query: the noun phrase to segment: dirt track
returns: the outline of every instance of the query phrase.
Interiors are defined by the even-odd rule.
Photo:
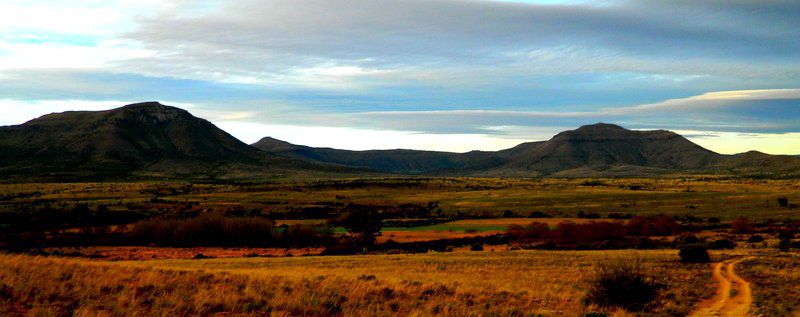
[[[719,287],[715,296],[698,304],[697,309],[689,316],[747,316],[752,302],[751,288],[749,283],[737,275],[734,270],[736,264],[737,264],[749,258],[740,258],[742,259],[730,260],[713,264],[712,278],[719,283]],[[731,290],[735,291],[732,295]]]

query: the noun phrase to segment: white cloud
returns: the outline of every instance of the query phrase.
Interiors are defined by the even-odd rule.
[[[24,101],[5,99],[0,99],[0,113],[4,113],[0,118],[0,125],[14,125],[21,124],[35,118],[52,113],[68,111],[99,111],[112,109],[126,104],[118,101],[98,101],[76,100],[50,100]]]
[[[228,121],[220,121],[214,123],[246,143],[253,143],[264,137],[268,136],[295,144],[319,147],[329,147],[352,150],[393,149],[411,149],[458,152],[465,152],[477,149],[486,150],[497,150],[509,148],[530,140],[501,138],[489,135],[463,134],[425,134],[408,131],[364,129],[354,128],[314,126],[274,125],[248,122]]]
[[[661,102],[630,107],[622,107],[605,109],[605,111],[622,114],[642,111],[659,110],[663,109],[670,110],[692,110],[724,107],[730,105],[732,101],[778,100],[796,100],[800,101],[800,89],[763,89],[759,90],[742,90],[711,92],[696,96],[684,98],[672,99]]]
[[[795,155],[800,154],[800,133],[743,133],[727,132],[705,131],[687,131],[679,130],[674,132],[684,135],[687,135],[690,140],[704,147],[723,154],[734,154],[754,150],[770,154],[782,154]]]
[[[462,152],[474,150],[498,150],[512,147],[524,142],[546,140],[559,132],[576,128],[576,124],[569,122],[561,123],[557,121],[542,125],[514,125],[494,124],[495,121],[486,119],[484,115],[499,117],[499,122],[506,121],[510,118],[531,115],[538,119],[542,114],[546,118],[561,118],[547,113],[529,114],[522,112],[475,111],[429,111],[419,114],[412,112],[397,114],[387,113],[391,116],[390,122],[398,121],[397,116],[414,115],[414,119],[406,118],[397,125],[378,123],[383,128],[353,127],[353,121],[343,126],[335,126],[337,117],[333,115],[308,125],[276,124],[270,123],[272,117],[268,112],[228,111],[190,103],[168,102],[162,103],[186,109],[196,116],[207,119],[229,133],[246,143],[253,143],[266,135],[296,144],[356,150],[405,148],[410,149]],[[782,133],[749,133],[682,129],[676,131],[702,146],[721,153],[730,154],[754,150],[772,154],[800,154],[800,132]],[[19,124],[46,114],[71,110],[107,110],[127,104],[121,101],[43,100],[30,102],[6,99],[0,99],[0,112],[5,114],[0,119],[0,125]],[[466,122],[479,125],[477,130],[470,133],[447,132],[427,133],[413,128],[426,125],[412,125],[424,117],[433,118],[431,122],[441,125],[462,124]],[[728,96],[733,95],[719,92],[718,96]],[[752,92],[743,93],[738,94],[765,94]]]

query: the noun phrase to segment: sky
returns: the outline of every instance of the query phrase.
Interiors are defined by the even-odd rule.
[[[136,0],[31,1],[1,0],[0,13],[0,125],[19,124],[48,113],[75,110],[102,110],[142,101],[155,101],[183,108],[210,121],[248,144],[268,135],[297,144],[359,150],[404,148],[453,151],[498,150],[528,141],[545,140],[559,132],[598,122],[614,123],[632,129],[665,129],[678,132],[706,148],[728,154],[755,150],[775,154],[800,154],[800,18],[800,1],[732,1],[516,0],[240,0],[232,1]]]

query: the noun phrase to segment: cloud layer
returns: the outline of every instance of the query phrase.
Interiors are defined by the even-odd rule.
[[[722,133],[727,136],[749,133],[784,135],[800,132],[800,5],[797,1],[634,1],[630,0],[588,1],[393,0],[83,1],[78,3],[50,0],[31,2],[10,0],[0,6],[0,109],[20,110],[0,124],[18,123],[17,117],[39,113],[45,103],[54,111],[76,109],[81,99],[90,109],[103,102],[114,104],[157,99],[187,106],[217,122],[247,124],[247,140],[260,133],[253,127],[264,126],[263,136],[288,126],[392,132],[396,135],[458,136],[460,145],[481,138],[505,145],[506,140],[542,139],[554,131],[600,121],[619,123],[632,128],[661,128]],[[399,147],[420,143],[417,138],[386,138]],[[360,149],[364,144],[329,144]],[[488,148],[490,142],[477,142],[476,148]]]

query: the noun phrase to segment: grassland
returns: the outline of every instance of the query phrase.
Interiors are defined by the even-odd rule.
[[[765,316],[800,316],[800,279],[800,253],[782,253],[774,252],[744,261],[741,265],[740,275],[754,285],[753,298],[754,296],[753,311],[756,315]]]
[[[496,216],[505,212],[524,217],[533,212],[547,213],[555,217],[573,217],[579,212],[606,214],[612,213],[690,215],[701,217],[717,217],[727,221],[743,215],[756,219],[796,217],[800,209],[779,208],[776,198],[785,197],[791,202],[800,202],[800,180],[771,180],[692,178],[665,178],[656,179],[401,179],[348,180],[262,184],[215,184],[140,183],[18,184],[0,184],[0,212],[12,212],[17,207],[32,204],[72,205],[82,203],[107,205],[111,211],[142,205],[152,212],[167,211],[175,205],[190,203],[198,204],[194,209],[223,209],[238,206],[248,209],[269,210],[275,212],[291,212],[309,209],[328,209],[346,202],[380,204],[437,203],[446,214],[477,214],[486,213]]]
[[[649,276],[662,286],[658,299],[645,308],[646,314],[682,316],[713,295],[716,287],[708,264],[681,264],[675,250],[553,251],[516,250],[515,244],[486,245],[484,252],[469,252],[472,242],[451,247],[455,252],[408,254],[376,254],[353,256],[306,256],[323,252],[323,244],[291,249],[276,245],[254,248],[194,246],[182,248],[160,248],[147,245],[68,245],[50,254],[82,256],[77,258],[0,254],[0,315],[81,316],[266,315],[284,316],[375,315],[517,316],[556,315],[579,316],[589,312],[621,313],[612,308],[597,307],[583,302],[596,267],[612,258],[641,259]],[[702,232],[693,232],[708,242],[728,237],[746,249],[713,252],[714,261],[752,257],[735,265],[741,277],[752,283],[755,313],[766,315],[797,315],[796,286],[800,281],[797,251],[779,253],[774,250],[779,234],[763,221],[770,219],[797,219],[800,209],[780,205],[777,198],[786,198],[792,205],[800,201],[800,180],[767,180],[677,177],[656,179],[483,179],[461,178],[364,179],[250,184],[121,183],[29,184],[0,184],[0,227],[6,230],[25,225],[51,236],[65,232],[80,236],[85,229],[71,215],[95,220],[94,225],[116,231],[139,219],[166,216],[190,217],[211,212],[275,219],[278,232],[292,226],[326,223],[349,204],[362,204],[393,211],[424,210],[428,216],[405,215],[383,229],[378,241],[412,242],[503,233],[511,225],[524,225],[534,221],[554,226],[562,221],[587,222],[595,219],[576,218],[579,213],[596,217],[666,214],[691,224],[687,217],[704,218]],[[758,231],[767,241],[745,244],[754,231],[734,234],[728,222],[742,215],[759,224]],[[426,225],[402,227],[399,221],[427,220]],[[50,220],[49,215],[56,215],[49,228],[29,219]],[[188,259],[200,253],[220,258],[197,260]],[[669,242],[676,236],[657,237]]]
[[[536,314],[578,316],[590,311],[609,311],[583,303],[587,282],[597,264],[612,258],[637,258],[643,261],[649,273],[656,281],[665,285],[658,300],[647,310],[656,315],[680,315],[688,313],[696,302],[713,292],[708,264],[678,264],[675,251],[511,251],[432,254],[317,257],[257,258],[112,262],[6,255],[0,256],[0,287],[5,314],[24,313],[95,315],[168,315],[228,313],[258,314],[269,313],[276,315],[419,315],[480,316],[484,315],[519,316]],[[714,254],[719,260],[732,254]]]

